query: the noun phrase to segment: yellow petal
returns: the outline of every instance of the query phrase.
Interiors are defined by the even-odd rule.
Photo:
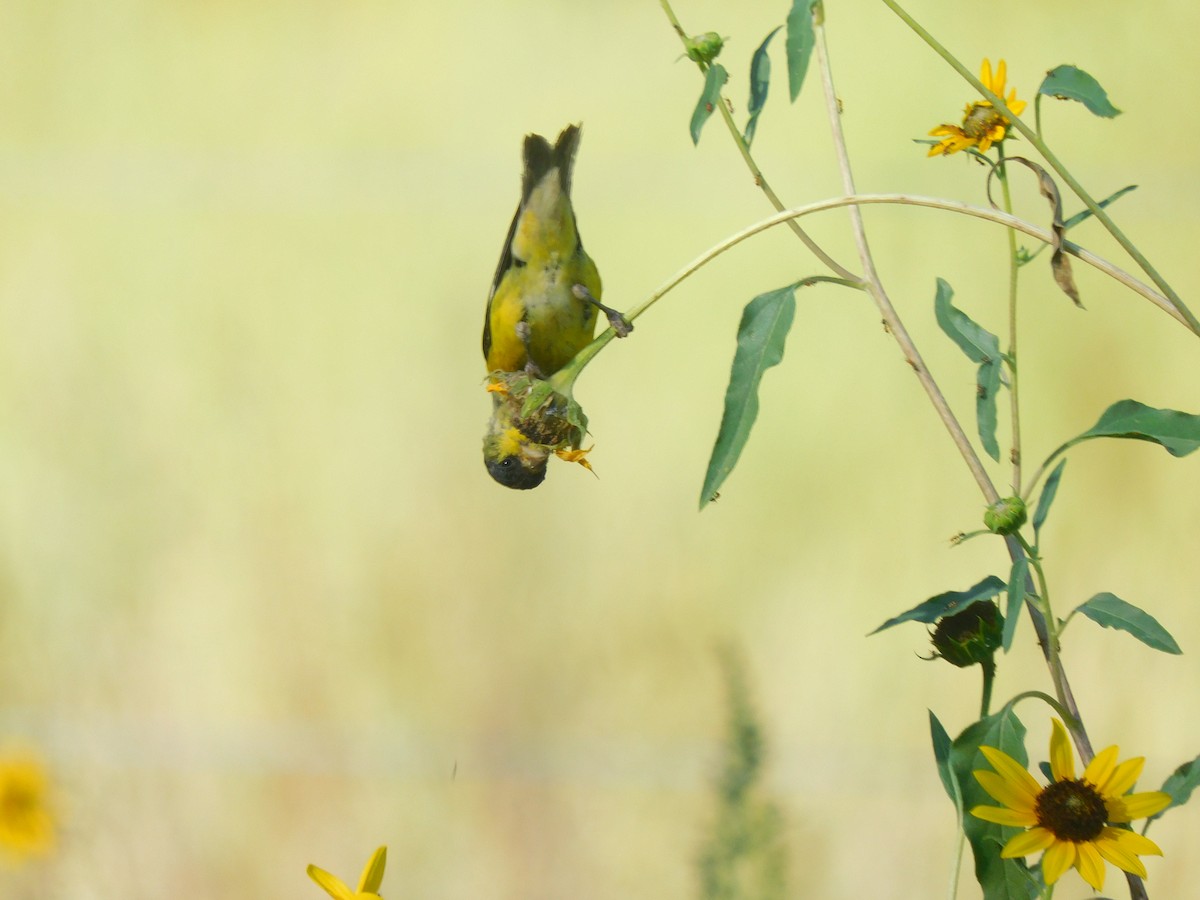
[[[1036,804],[1036,796],[1027,792],[1023,786],[1019,787],[1012,782],[997,773],[984,770],[978,770],[973,773],[978,782],[988,794],[1008,808],[1028,815],[1033,817]]]
[[[315,882],[332,897],[336,900],[353,900],[353,896],[348,887],[339,879],[328,872],[314,865],[307,866],[307,872],[310,878]]]
[[[1170,806],[1172,801],[1170,795],[1161,791],[1149,791],[1124,796],[1117,798],[1106,798],[1106,804],[1108,809],[1110,822],[1121,823],[1154,815]]]
[[[990,61],[987,57],[982,62],[980,73],[980,80],[990,91],[992,83],[992,71]]]
[[[1091,842],[1082,842],[1076,845],[1077,856],[1075,867],[1083,879],[1097,891],[1102,889],[1105,878],[1105,871],[1103,860]]]
[[[1052,885],[1075,863],[1076,855],[1076,845],[1068,841],[1057,841],[1046,850],[1042,860],[1042,865],[1044,880],[1047,885]]]
[[[1034,813],[1015,810],[1007,808],[981,805],[971,809],[971,815],[986,821],[1005,826],[1028,828],[1037,825],[1037,819]]]
[[[1052,719],[1052,733],[1050,741],[1050,761],[1052,774],[1055,781],[1073,780],[1075,776],[1074,756],[1066,729],[1059,719]]]
[[[1105,784],[1113,772],[1119,751],[1115,744],[1097,753],[1088,764],[1083,773],[1082,779],[1097,787]]]
[[[1120,797],[1132,789],[1140,776],[1144,765],[1144,757],[1136,757],[1125,761],[1116,766],[1105,784],[1096,786],[1101,794],[1111,797]]]
[[[1056,839],[1052,832],[1040,826],[1037,826],[1024,833],[1016,835],[1004,847],[1001,854],[1001,858],[1014,858],[1023,857],[1050,847]]]
[[[1102,833],[1102,838],[1111,838],[1125,851],[1139,855],[1152,855],[1163,856],[1162,851],[1154,841],[1142,835],[1127,829],[1106,827]]]
[[[1025,767],[1003,751],[987,746],[981,746],[980,750],[988,761],[999,774],[1027,799],[1025,806],[1031,809],[1042,789],[1035,779],[1029,774]]]
[[[358,892],[377,893],[382,882],[386,865],[386,858],[387,850],[386,846],[381,846],[376,849],[364,868],[358,886]]]
[[[564,461],[578,463],[594,475],[596,474],[592,466],[586,457],[594,448],[578,449],[573,449],[559,448],[554,452],[558,457]]]
[[[1006,79],[1006,61],[1003,59],[999,59],[995,77],[990,87],[994,94],[1003,98]]]
[[[1144,866],[1134,853],[1127,847],[1123,846],[1121,841],[1109,837],[1109,832],[1119,830],[1106,828],[1102,835],[1094,841],[1095,848],[1102,857],[1124,871],[1143,877],[1147,874]]]
[[[929,132],[929,136],[935,136],[957,134],[962,134],[961,130],[956,126],[945,124],[940,124]]]

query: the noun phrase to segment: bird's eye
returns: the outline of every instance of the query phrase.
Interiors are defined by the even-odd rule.
[[[500,465],[505,468],[511,468],[515,461],[515,457],[509,457],[504,459],[500,463]]]

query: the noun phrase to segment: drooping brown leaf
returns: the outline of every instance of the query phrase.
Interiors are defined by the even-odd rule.
[[[1063,248],[1063,237],[1066,229],[1063,217],[1061,196],[1055,182],[1043,167],[1023,157],[1007,157],[1005,162],[1020,163],[1033,171],[1038,179],[1039,193],[1049,201],[1052,213],[1051,231],[1053,239],[1051,245],[1052,250],[1051,265],[1053,276],[1060,289],[1079,307],[1083,306],[1073,276],[1069,258]],[[993,207],[1000,209],[990,197],[990,180],[997,170],[993,169],[989,175],[988,186],[988,195]]]

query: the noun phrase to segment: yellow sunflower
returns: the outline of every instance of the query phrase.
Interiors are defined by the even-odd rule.
[[[307,868],[308,875],[335,900],[380,900],[378,892],[383,880],[386,863],[386,846],[380,846],[368,861],[360,877],[357,890],[352,892],[339,878],[316,866],[310,864]]]
[[[940,136],[941,140],[930,148],[927,156],[949,155],[973,146],[982,154],[992,146],[1004,140],[1011,122],[987,100],[980,100],[966,105],[961,125],[941,124],[928,133],[932,136]],[[1015,87],[1005,96],[1006,78],[1006,63],[1004,59],[999,60],[994,76],[990,60],[985,58],[981,65],[980,79],[993,93],[1005,99],[1005,103],[1013,114],[1019,116],[1027,106],[1026,102],[1017,99]]]
[[[47,804],[48,780],[43,764],[31,754],[15,754],[0,758],[0,848],[7,852],[9,858],[16,859],[47,854],[53,847],[55,842],[54,821]]]
[[[1043,789],[1020,763],[998,749],[985,746],[979,748],[996,771],[983,770],[972,773],[986,792],[1005,806],[975,806],[971,815],[996,824],[1029,829],[1008,840],[1001,853],[1002,858],[1018,858],[1044,849],[1042,872],[1046,885],[1053,885],[1071,866],[1097,891],[1102,889],[1105,877],[1104,860],[1144,879],[1147,873],[1138,855],[1163,855],[1159,847],[1151,840],[1121,826],[1164,810],[1171,802],[1171,796],[1161,790],[1128,794],[1143,770],[1144,758],[1132,758],[1117,765],[1118,747],[1114,745],[1096,754],[1079,779],[1075,777],[1074,759],[1065,727],[1055,718],[1050,743],[1050,766],[1054,781]]]

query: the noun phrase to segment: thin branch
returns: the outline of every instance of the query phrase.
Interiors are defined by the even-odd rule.
[[[1013,229],[1044,243],[1052,243],[1054,237],[1050,233],[1024,220],[995,209],[973,206],[962,202],[909,194],[890,193],[886,194],[865,194],[832,198],[786,210],[753,224],[721,241],[683,267],[646,299],[626,313],[626,318],[633,321],[679,284],[709,262],[751,237],[793,219],[846,206],[881,205],[901,205],[937,209],[975,218]],[[1064,241],[1064,251],[1099,270],[1146,299],[1176,319],[1186,324],[1171,302],[1147,285],[1107,260],[1076,244]],[[570,384],[582,369],[615,335],[611,329],[606,329],[553,378],[560,384]]]

